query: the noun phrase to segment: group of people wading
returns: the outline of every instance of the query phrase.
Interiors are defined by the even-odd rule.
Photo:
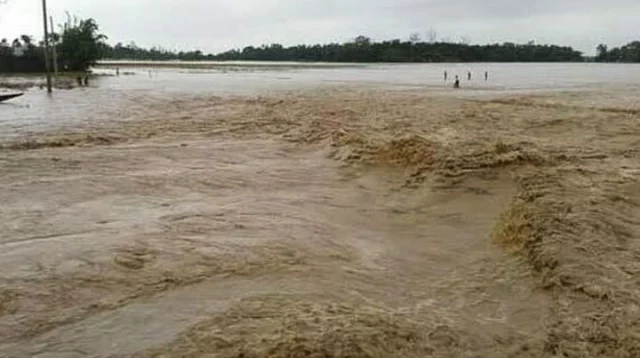
[[[460,88],[460,82],[459,75],[455,75],[455,78],[453,86],[455,89]],[[469,70],[467,73],[467,80],[470,81],[472,80],[472,72]],[[486,83],[488,80],[489,75],[488,71],[484,71],[484,79]],[[447,82],[448,80],[448,73],[445,69],[444,74],[444,81]]]

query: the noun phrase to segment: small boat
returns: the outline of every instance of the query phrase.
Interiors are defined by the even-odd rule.
[[[0,102],[1,102],[15,98],[23,95],[23,93],[22,93],[4,94],[0,93]]]

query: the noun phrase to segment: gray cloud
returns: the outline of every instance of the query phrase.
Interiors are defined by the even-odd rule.
[[[158,45],[170,48],[183,49],[201,48],[206,51],[218,52],[232,48],[276,42],[286,44],[343,41],[363,33],[376,39],[406,38],[413,32],[425,33],[430,28],[436,29],[440,38],[455,40],[463,36],[477,43],[512,41],[519,42],[534,40],[540,43],[553,43],[570,45],[591,54],[597,44],[603,42],[613,45],[618,45],[640,37],[640,22],[636,18],[640,11],[640,2],[636,0],[529,0],[324,0],[116,0],[102,3],[85,0],[49,0],[50,11],[61,23],[66,10],[83,17],[95,17],[111,41],[134,41],[143,46]],[[39,1],[8,0],[8,4],[0,7],[0,37],[13,38],[23,33],[41,34]]]

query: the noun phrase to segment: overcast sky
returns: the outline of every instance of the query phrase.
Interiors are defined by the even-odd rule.
[[[539,43],[551,43],[569,45],[588,54],[593,54],[598,43],[606,43],[615,47],[640,37],[640,0],[298,0],[48,0],[50,12],[57,22],[62,22],[66,10],[83,18],[92,17],[96,19],[111,43],[133,41],[142,46],[154,45],[180,50],[201,49],[206,52],[219,52],[234,48],[267,43],[280,43],[284,44],[341,42],[362,34],[377,40],[398,38],[407,39],[412,32],[419,32],[423,38],[429,29],[436,29],[438,39],[459,40],[462,36],[474,43],[535,41]],[[41,0],[1,0],[7,2],[0,6],[0,38],[12,39],[25,32],[40,38],[42,33]]]

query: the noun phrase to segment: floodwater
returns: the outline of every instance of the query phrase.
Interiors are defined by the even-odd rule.
[[[123,69],[121,77],[98,76],[91,87],[57,91],[51,98],[38,88],[0,107],[3,137],[49,132],[26,141],[0,142],[0,357],[360,357],[383,358],[432,357],[524,358],[553,357],[636,357],[640,351],[640,282],[636,279],[640,268],[640,159],[640,109],[637,65],[554,65],[475,65],[474,72],[490,67],[491,81],[466,82],[459,92],[441,84],[439,65],[368,65],[355,68],[257,69]],[[513,80],[521,71],[526,81]]]
[[[537,319],[548,300],[532,290],[528,271],[511,267],[513,260],[500,249],[487,244],[489,232],[517,189],[506,172],[490,180],[472,179],[459,188],[403,188],[403,171],[348,169],[330,157],[330,148],[305,143],[305,135],[289,144],[276,136],[263,138],[230,136],[207,137],[207,124],[231,131],[253,112],[250,108],[226,124],[214,103],[203,99],[162,106],[167,122],[183,123],[182,129],[197,128],[201,130],[182,134],[160,127],[157,138],[133,139],[117,145],[0,151],[0,199],[2,203],[0,229],[0,351],[11,357],[105,357],[144,354],[149,350],[181,346],[173,342],[205,320],[241,310],[237,317],[285,317],[302,320],[300,325],[320,325],[321,330],[331,329],[334,318],[363,345],[380,345],[370,328],[391,334],[381,342],[386,350],[410,344],[396,325],[414,324],[405,319],[429,322],[424,326],[410,328],[412,335],[438,329],[436,322],[456,321],[456,329],[473,331],[476,339],[492,348],[491,339],[482,329],[509,339],[521,334],[536,338],[542,328]],[[231,349],[269,349],[278,343],[261,341],[268,336],[295,345],[297,332],[271,333],[287,324],[246,319],[220,331],[219,337],[226,340],[248,339]],[[303,121],[308,119],[297,112],[331,107],[332,100],[281,111]],[[353,314],[323,312],[325,304],[340,304],[357,311]],[[181,357],[205,343],[198,343],[165,356]],[[309,343],[316,349],[335,349],[335,357],[352,356],[322,343]],[[221,348],[220,357],[244,357],[245,353],[226,352]],[[496,270],[508,270],[499,282],[491,279]],[[397,313],[403,317],[399,323],[386,320]],[[431,348],[414,347],[417,357]],[[360,322],[361,315],[371,315],[372,322]],[[381,103],[376,113],[383,114],[388,105]],[[428,113],[427,104],[413,115]],[[376,117],[365,115],[366,120],[375,123]],[[246,332],[257,323],[258,332]],[[254,308],[253,301],[265,306]]]
[[[640,65],[622,64],[450,64],[374,64],[344,67],[318,65],[308,68],[289,67],[285,64],[274,68],[273,64],[261,63],[250,65],[241,62],[236,66],[223,66],[199,69],[154,67],[119,67],[123,76],[101,76],[93,79],[90,87],[71,90],[57,90],[53,96],[48,96],[45,91],[35,88],[27,91],[23,97],[6,103],[0,103],[0,139],[42,132],[51,129],[59,129],[127,119],[140,108],[171,98],[181,96],[206,96],[253,95],[330,86],[361,86],[405,90],[410,89],[451,94],[451,80],[456,75],[460,76],[464,91],[459,91],[456,95],[467,96],[511,94],[521,92],[587,90],[596,90],[610,86],[620,87],[637,85],[640,81]],[[102,74],[113,75],[115,71],[113,65],[105,65],[95,71]],[[443,77],[444,71],[448,71],[449,81],[445,83]],[[467,80],[467,71],[472,71],[472,81]],[[489,75],[488,81],[483,80],[485,70]]]

